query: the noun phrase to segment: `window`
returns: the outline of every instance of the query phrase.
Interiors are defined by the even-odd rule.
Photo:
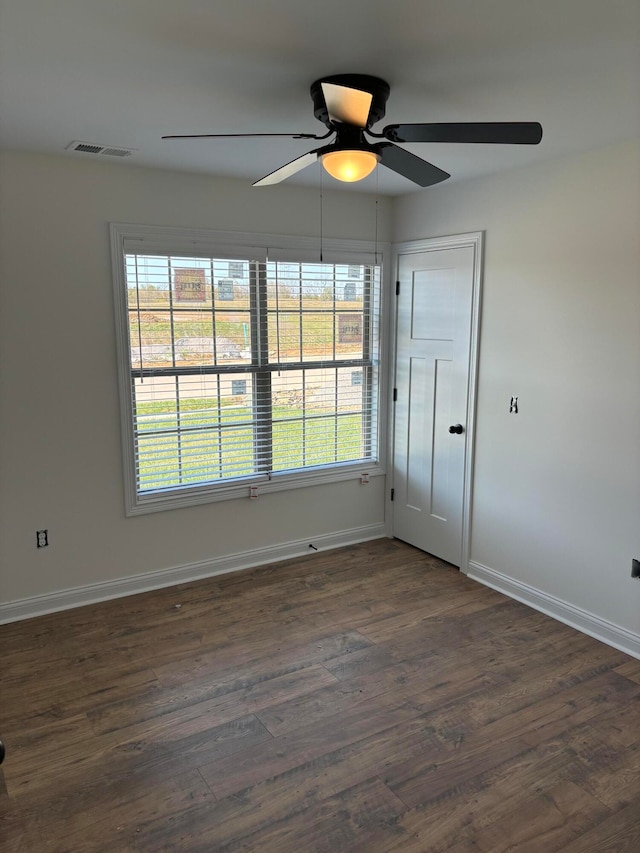
[[[235,282],[231,279],[219,279],[217,285],[217,297],[219,301],[233,301],[235,296]]]
[[[229,277],[233,279],[236,278],[242,278],[245,276],[244,269],[244,263],[231,261],[229,264]]]
[[[378,315],[380,268],[372,263],[323,262],[288,259],[286,251],[246,250],[231,258],[227,252],[202,245],[186,250],[169,239],[154,242],[126,239],[120,226],[113,226],[119,323],[125,445],[125,475],[129,484],[127,508],[130,513],[249,494],[248,485],[271,490],[342,478],[376,466],[378,454]]]
[[[231,387],[232,385],[232,395],[245,395],[247,392],[247,384],[246,380],[232,380]]]

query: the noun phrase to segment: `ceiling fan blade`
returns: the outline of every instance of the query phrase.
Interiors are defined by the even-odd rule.
[[[322,82],[322,90],[330,120],[363,128],[367,126],[373,96],[369,92],[328,82]]]
[[[430,163],[414,155],[405,149],[401,148],[390,143],[381,143],[375,146],[375,150],[379,154],[383,165],[423,187],[430,186],[445,180],[451,176],[449,174]]]
[[[323,136],[307,133],[299,133],[295,134],[289,133],[234,133],[212,134],[178,135],[168,135],[160,137],[164,140],[172,140],[214,138],[246,138],[269,137],[286,137],[296,139],[325,139],[334,131],[330,130],[327,134]]]
[[[542,137],[542,126],[537,122],[490,122],[486,123],[438,123],[416,124],[396,124],[385,127],[381,135],[394,142],[475,143],[519,144],[538,144]]]
[[[318,157],[318,152],[314,150],[297,158],[255,182],[252,186],[265,186],[280,183],[316,161]]]

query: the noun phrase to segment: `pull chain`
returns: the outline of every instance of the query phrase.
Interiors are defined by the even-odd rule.
[[[374,262],[377,267],[378,263],[378,215],[379,193],[379,167],[377,164],[376,169],[376,188],[375,211],[375,229],[374,252]]]
[[[323,261],[323,169],[320,165],[320,263],[324,262]]]

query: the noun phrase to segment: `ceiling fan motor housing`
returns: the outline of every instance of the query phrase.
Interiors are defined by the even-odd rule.
[[[342,74],[319,79],[311,85],[310,91],[314,106],[314,116],[331,129],[333,124],[330,118],[322,89],[322,84],[327,83],[367,92],[372,95],[372,100],[366,127],[370,127],[384,117],[386,104],[390,91],[389,85],[383,80],[373,76],[361,74]]]
[[[332,143],[319,149],[319,153],[324,153],[335,150],[350,150],[375,151],[374,146],[364,137],[364,131],[360,128],[345,124],[335,126],[336,138]]]

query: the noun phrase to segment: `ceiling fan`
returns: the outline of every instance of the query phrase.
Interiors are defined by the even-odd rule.
[[[542,137],[542,126],[536,122],[436,123],[392,124],[375,133],[370,127],[383,118],[390,88],[383,79],[363,74],[345,74],[331,76],[317,80],[311,85],[310,91],[314,106],[314,115],[329,128],[325,135],[305,133],[238,133],[163,136],[162,139],[182,139],[240,137],[287,137],[295,139],[326,140],[335,133],[335,140],[293,160],[255,182],[254,187],[279,183],[320,159],[326,171],[339,180],[349,182],[358,181],[370,174],[378,163],[407,178],[423,188],[450,178],[448,173],[394,143],[459,143],[538,144]],[[370,142],[364,134],[383,141]]]

